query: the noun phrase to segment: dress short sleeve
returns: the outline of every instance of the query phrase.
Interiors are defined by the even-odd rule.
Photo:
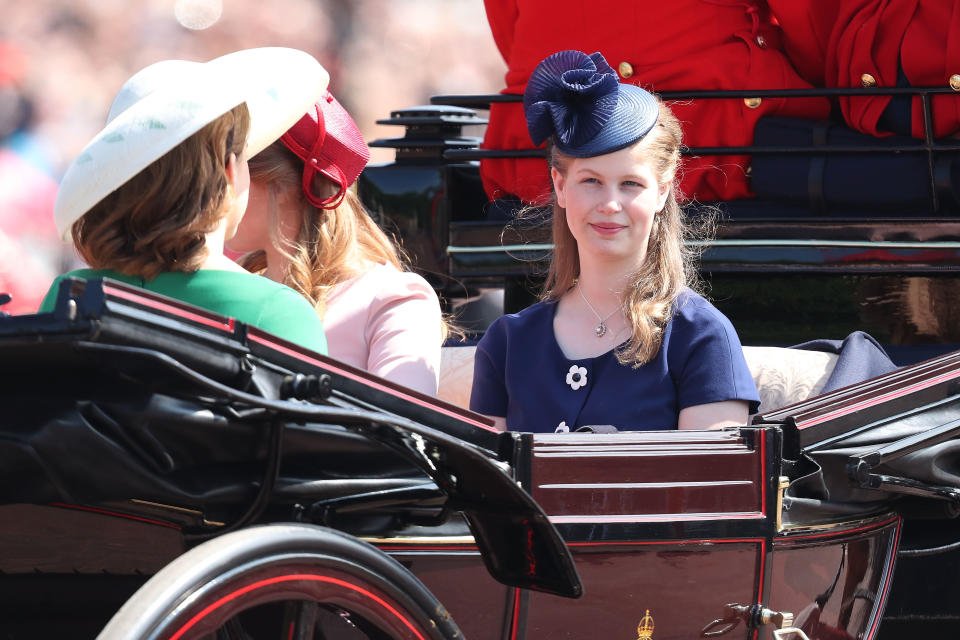
[[[504,319],[500,318],[489,327],[478,344],[475,352],[474,373],[470,402],[470,410],[489,416],[506,417],[508,408],[508,396],[505,379],[506,357],[506,335],[504,329]]]
[[[667,357],[670,372],[677,389],[677,409],[715,402],[740,400],[750,402],[750,412],[755,413],[759,405],[759,397],[751,374],[747,365],[737,333],[728,319],[707,301],[699,296],[689,295],[679,299],[670,331]]]
[[[368,351],[366,369],[370,372],[426,394],[436,396],[439,382],[440,352],[443,340],[442,331],[442,314],[437,294],[425,279],[417,274],[380,267],[376,272],[382,281],[370,306],[365,334]]]
[[[442,314],[437,294],[426,280],[416,273],[398,270],[391,265],[377,264],[363,273],[336,285],[327,294],[324,327],[328,339],[330,356],[381,377],[428,395],[437,395],[443,328]]]

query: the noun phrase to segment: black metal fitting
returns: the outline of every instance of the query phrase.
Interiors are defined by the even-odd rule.
[[[312,375],[298,374],[286,375],[281,385],[280,394],[281,399],[298,399],[313,402],[319,402],[328,399],[332,392],[332,380],[328,374]]]

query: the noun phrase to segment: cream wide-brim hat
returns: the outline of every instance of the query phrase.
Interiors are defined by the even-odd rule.
[[[71,225],[96,204],[152,163],[208,124],[245,101],[251,116],[247,150],[249,158],[279,138],[321,98],[328,86],[329,74],[310,54],[296,49],[270,47],[238,51],[204,63],[169,60],[150,65],[130,78],[115,97],[106,126],[87,145],[67,170],[60,184],[54,208],[55,223],[62,238],[69,242]]]

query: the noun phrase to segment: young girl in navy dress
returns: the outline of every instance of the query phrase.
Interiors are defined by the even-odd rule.
[[[611,425],[620,430],[706,429],[745,424],[760,401],[736,333],[727,318],[688,286],[696,279],[691,256],[683,241],[689,235],[675,193],[682,129],[670,110],[657,97],[635,86],[623,84],[598,52],[590,56],[578,51],[562,51],[543,60],[533,73],[524,96],[524,109],[533,143],[548,141],[549,161],[554,190],[553,238],[555,247],[542,302],[493,322],[477,347],[471,409],[493,417],[501,428],[537,432],[565,431],[593,425]]]

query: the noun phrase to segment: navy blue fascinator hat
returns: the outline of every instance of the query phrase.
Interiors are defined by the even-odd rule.
[[[523,100],[528,129],[533,142],[539,145],[552,136],[557,149],[567,156],[585,158],[613,152],[629,146],[644,137],[656,124],[660,107],[652,94],[636,86],[620,83],[617,75],[599,52],[589,56],[573,49],[553,54],[540,62],[530,77]]]

